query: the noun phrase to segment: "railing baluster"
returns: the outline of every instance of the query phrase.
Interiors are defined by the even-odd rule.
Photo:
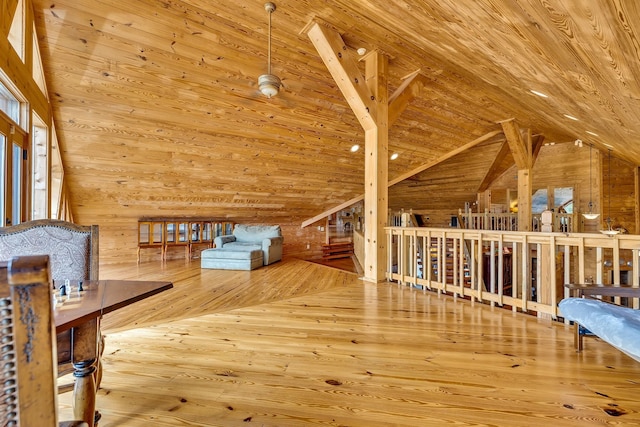
[[[487,303],[512,306],[514,310],[533,311],[554,317],[561,315],[556,308],[558,300],[568,295],[556,288],[556,281],[566,283],[587,283],[587,279],[606,285],[613,283],[622,283],[640,287],[640,236],[630,235],[605,236],[598,234],[578,233],[550,233],[530,232],[455,230],[447,228],[387,227],[387,244],[391,246],[388,250],[387,277],[405,284],[420,285],[424,291],[428,289],[471,298]],[[629,305],[640,310],[640,299],[629,300]],[[511,278],[511,293],[505,287]],[[537,257],[537,268],[533,268],[532,260]],[[535,280],[535,293],[531,281]],[[511,273],[505,273],[509,268],[510,261]],[[564,259],[557,258],[561,253]]]

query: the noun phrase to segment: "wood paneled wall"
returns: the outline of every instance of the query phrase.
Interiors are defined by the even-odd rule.
[[[364,193],[363,152],[349,153],[352,144],[363,144],[364,133],[310,40],[301,30],[314,18],[337,30],[345,42],[343,56],[364,68],[356,49],[379,50],[390,57],[388,77],[390,94],[417,71],[425,80],[389,132],[389,152],[401,155],[387,167],[391,179],[442,156],[500,127],[497,122],[514,118],[520,127],[545,136],[545,141],[564,143],[598,133],[592,140],[600,149],[611,143],[618,157],[640,163],[638,104],[640,97],[636,45],[640,15],[638,8],[606,0],[579,2],[564,0],[516,2],[488,0],[461,2],[410,0],[405,2],[334,0],[280,0],[273,18],[273,64],[285,87],[279,95],[269,100],[257,92],[257,77],[267,70],[267,17],[262,1],[211,2],[200,0],[151,1],[105,0],[24,0],[32,5],[63,163],[70,212],[78,223],[100,225],[102,260],[135,257],[136,221],[143,216],[226,216],[241,223],[275,222],[287,229],[285,239],[294,254],[302,253],[317,239],[314,230],[296,230],[302,222]],[[389,208],[417,208],[452,213],[476,199],[479,186],[501,147],[498,142],[483,144],[390,188]],[[578,188],[581,206],[585,200],[585,175],[571,171],[585,164],[582,153],[575,159],[569,156],[539,158],[537,164],[556,162],[552,176]],[[31,77],[10,59],[9,74],[15,76],[20,87],[29,90]],[[626,201],[617,208],[626,225]],[[532,94],[532,89],[548,94],[546,99]],[[9,52],[3,39],[0,54]]]

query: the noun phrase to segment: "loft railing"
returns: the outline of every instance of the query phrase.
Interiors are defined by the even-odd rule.
[[[461,228],[477,230],[514,231],[518,231],[518,220],[517,213],[493,213],[489,212],[479,213],[464,213],[461,209],[458,214],[461,221]],[[562,213],[554,213],[552,215],[552,230],[556,232],[576,232],[577,230],[574,226],[574,214]],[[541,214],[532,214],[532,231],[542,231],[542,223]]]
[[[540,316],[558,317],[557,303],[568,294],[564,287],[564,283],[589,283],[616,284],[625,283],[639,288],[640,254],[640,235],[620,235],[609,237],[600,234],[493,231],[415,227],[386,227],[387,241],[387,279],[403,284],[453,294],[496,305],[511,307],[515,311],[534,312]],[[627,304],[639,309],[639,300],[635,298]]]
[[[509,231],[518,231],[518,218],[517,213],[497,213],[488,211],[481,213],[464,212],[460,209],[458,213],[459,224],[459,228],[478,230]],[[575,214],[563,213],[554,213],[552,215],[552,231],[559,232],[569,233],[578,231],[575,219]],[[388,224],[392,226],[402,226],[406,224],[410,226],[416,226],[412,223],[412,211],[406,212],[389,213]],[[542,214],[532,214],[532,231],[542,231]]]

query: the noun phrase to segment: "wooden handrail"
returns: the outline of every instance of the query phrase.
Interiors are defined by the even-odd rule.
[[[590,281],[606,284],[621,284],[622,272],[626,272],[626,284],[636,288],[640,287],[640,235],[618,235],[613,237],[588,233],[563,233],[523,232],[415,227],[386,227],[387,241],[387,278],[400,283],[454,294],[527,312],[535,312],[541,316],[558,317],[557,303],[564,297],[568,297],[568,289],[564,288],[564,283],[583,283]],[[638,298],[633,298],[633,308],[640,308]]]

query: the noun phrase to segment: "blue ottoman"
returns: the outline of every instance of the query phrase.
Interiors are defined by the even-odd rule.
[[[220,248],[207,249],[201,252],[201,268],[213,269],[236,270],[253,270],[263,265],[263,254],[262,250],[249,250],[245,251]]]

